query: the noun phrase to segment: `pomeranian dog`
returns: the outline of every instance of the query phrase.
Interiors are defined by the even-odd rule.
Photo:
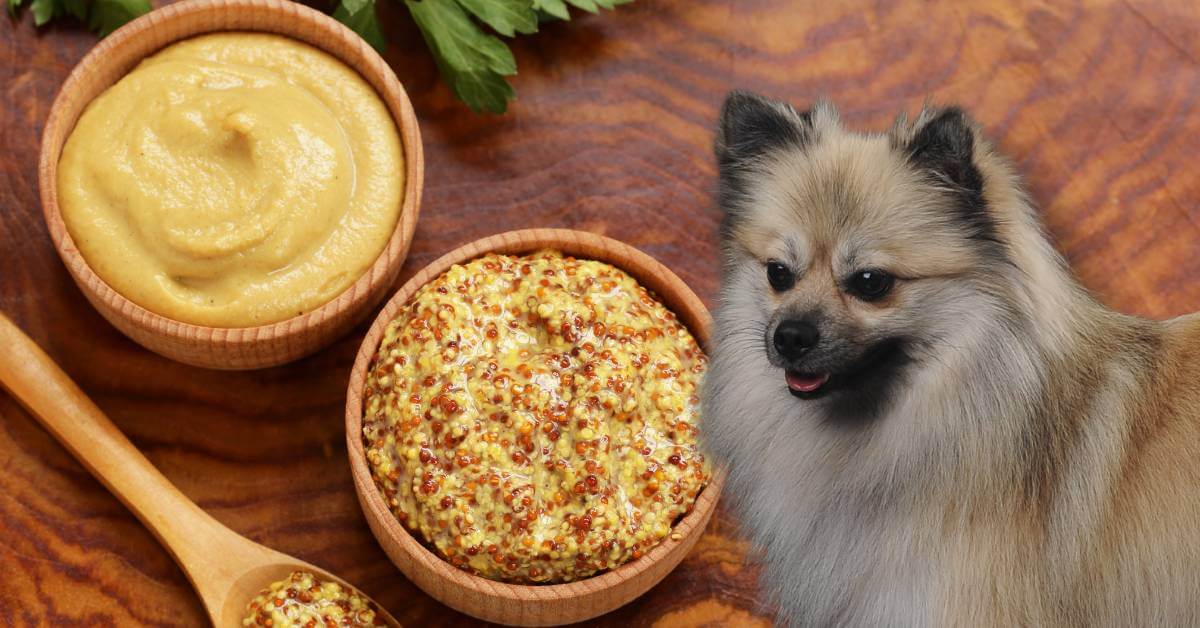
[[[1200,626],[1200,316],[1157,322],[1114,313],[1089,296],[1051,245],[1013,170],[958,108],[928,108],[911,124],[903,115],[888,133],[859,133],[846,129],[828,103],[806,110],[737,91],[723,105],[716,142],[722,211],[722,288],[704,393],[703,430],[711,456],[728,471],[728,497],[763,558],[763,586],[778,606],[781,623],[809,626]]]

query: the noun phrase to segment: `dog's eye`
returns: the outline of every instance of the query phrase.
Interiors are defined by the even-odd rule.
[[[858,271],[852,275],[848,283],[849,291],[858,298],[865,301],[871,301],[881,298],[890,291],[894,283],[894,278],[885,272],[874,269]]]
[[[794,285],[795,278],[791,270],[781,263],[770,260],[767,264],[767,271],[769,283],[774,290],[780,292],[790,289]]]

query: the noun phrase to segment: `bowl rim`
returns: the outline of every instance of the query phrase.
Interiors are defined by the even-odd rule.
[[[208,340],[226,345],[247,345],[286,338],[368,306],[369,295],[383,281],[392,281],[406,258],[419,216],[424,174],[424,157],[420,131],[412,104],[390,65],[358,35],[333,18],[307,6],[286,0],[184,0],[153,10],[125,24],[97,43],[75,66],[56,94],[39,140],[38,182],[43,214],[56,250],[81,289],[99,299],[105,307],[167,339],[191,343]],[[58,166],[63,149],[80,117],[92,101],[136,67],[140,61],[173,44],[202,35],[220,32],[259,32],[275,34],[311,46],[349,67],[371,86],[393,120],[403,153],[405,179],[397,222],[379,255],[356,280],[328,301],[304,313],[271,323],[239,327],[216,327],[185,322],[159,314],[128,299],[99,276],[81,254],[64,222],[58,200]],[[230,28],[211,19],[200,25],[193,25],[141,56],[86,102],[76,104],[74,94],[95,73],[118,63],[110,52],[162,29],[216,12],[251,8],[275,15],[286,27],[272,28],[260,23]],[[347,59],[329,46],[303,37],[295,32],[307,22],[343,42],[361,59]],[[63,127],[62,144],[52,151],[51,140]],[[67,107],[78,106],[73,119],[68,119]],[[376,73],[383,87],[377,86],[367,73]]]
[[[695,499],[692,509],[675,523],[670,534],[640,557],[591,577],[565,583],[543,584],[518,584],[489,579],[457,568],[431,551],[403,526],[386,505],[370,474],[361,433],[363,390],[369,365],[381,341],[386,326],[417,290],[452,266],[491,252],[526,253],[549,248],[583,259],[592,259],[610,264],[628,273],[653,292],[689,329],[704,350],[708,349],[711,320],[708,310],[687,284],[668,268],[647,254],[623,242],[594,233],[569,229],[537,228],[509,231],[475,240],[446,253],[416,273],[390,298],[374,320],[357,353],[349,381],[345,417],[348,454],[356,488],[366,516],[381,524],[384,531],[411,558],[457,586],[488,597],[516,601],[550,601],[567,599],[604,590],[629,580],[647,570],[675,549],[701,535],[716,506],[724,481],[724,473],[717,468]]]

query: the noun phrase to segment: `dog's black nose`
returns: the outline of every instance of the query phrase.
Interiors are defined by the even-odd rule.
[[[786,359],[797,359],[817,344],[819,337],[819,332],[815,326],[807,322],[796,320],[784,320],[776,329],[773,340],[774,346],[781,356]]]

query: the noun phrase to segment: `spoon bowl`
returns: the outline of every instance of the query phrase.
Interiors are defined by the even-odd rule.
[[[185,496],[151,464],[49,356],[1,313],[0,318],[0,384],[97,478],[140,519],[172,555],[188,577],[215,626],[219,628],[240,626],[253,597],[295,571],[309,571],[321,580],[337,582],[348,590],[360,591],[337,576],[301,560],[251,541],[226,527]],[[394,618],[372,600],[373,607],[388,626],[400,626]]]
[[[304,571],[312,574],[321,581],[339,583],[344,589],[362,592],[341,578],[325,570],[290,556],[255,543],[249,542],[259,551],[265,550],[271,556],[263,556],[260,563],[249,568],[229,584],[219,611],[214,615],[210,608],[210,612],[215,626],[240,626],[242,619],[246,616],[248,604],[254,597],[274,583],[287,578],[291,574],[298,571]],[[372,600],[373,607],[377,614],[382,617],[386,625],[399,627],[400,623],[384,609]]]

